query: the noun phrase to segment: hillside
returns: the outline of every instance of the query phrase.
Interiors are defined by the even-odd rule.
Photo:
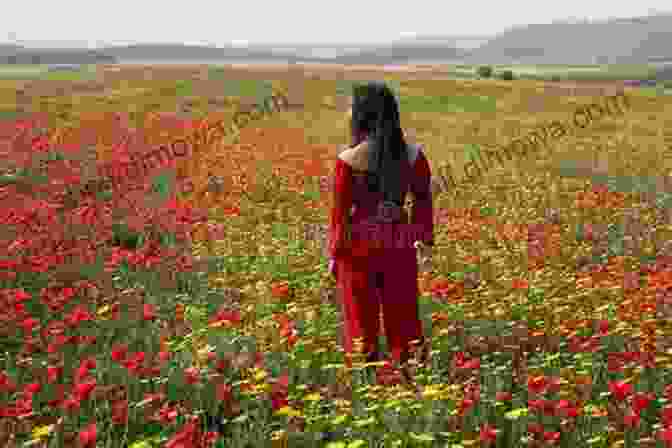
[[[99,51],[84,49],[28,49],[23,47],[10,45],[2,45],[0,48],[0,64],[16,64],[20,65],[39,64],[84,64],[107,63],[114,63],[118,61],[114,57]]]
[[[498,35],[478,48],[470,52],[465,61],[471,63],[483,63],[506,64],[516,63],[535,64],[601,64],[608,63],[631,64],[649,63],[655,60],[672,60],[672,14],[667,15],[661,15],[640,18],[616,19],[598,22],[533,24],[511,29]]]

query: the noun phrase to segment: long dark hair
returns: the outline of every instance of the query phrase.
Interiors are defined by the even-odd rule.
[[[353,99],[351,129],[353,146],[359,144],[367,135],[370,147],[368,168],[369,174],[368,183],[370,191],[382,192],[386,201],[403,202],[403,194],[401,182],[402,164],[407,163],[407,145],[400,125],[399,110],[397,102],[391,90],[384,83],[376,82],[365,83],[353,86]]]

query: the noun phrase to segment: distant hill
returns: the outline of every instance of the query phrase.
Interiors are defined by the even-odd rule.
[[[107,47],[102,51],[122,61],[150,61],[154,60],[199,61],[211,61],[220,60],[224,61],[228,59],[272,60],[296,62],[305,58],[263,50],[256,50],[243,47],[217,47],[197,46],[178,44],[138,44],[129,46]]]
[[[465,51],[452,47],[433,45],[421,45],[417,43],[396,43],[384,47],[380,47],[355,53],[338,56],[330,59],[335,63],[342,64],[397,64],[414,63],[428,61],[455,61],[460,59],[465,55]]]
[[[138,45],[122,47],[109,47],[104,49],[104,53],[113,56],[121,61],[144,60],[148,61],[155,60],[201,60],[205,61],[216,60],[263,60],[295,63],[299,62],[308,63],[324,62],[342,64],[401,64],[411,62],[415,60],[443,60],[454,59],[462,55],[462,51],[456,49],[437,46],[427,46],[405,43],[376,47],[333,57],[320,57],[300,55],[285,48],[280,51],[272,49],[258,49],[253,46],[247,47],[211,47],[189,46],[174,44],[150,45]]]
[[[13,55],[22,50],[24,48],[22,47],[17,45],[7,44],[0,44],[0,57],[8,55]]]
[[[116,63],[117,59],[100,51],[84,49],[29,49],[24,47],[13,45],[0,45],[0,64],[18,64],[22,65],[39,64],[84,64],[107,63]]]
[[[432,62],[471,64],[564,64],[568,65],[601,64],[660,64],[672,61],[672,14],[657,14],[652,16],[596,21],[555,22],[547,24],[533,24],[515,27],[493,36],[479,36],[443,35],[406,37],[387,44],[292,44],[282,43],[252,44],[248,46],[196,46],[170,43],[162,44],[144,44],[105,47],[97,50],[81,49],[59,50],[21,47],[14,45],[0,45],[0,64],[10,63],[29,64],[35,60],[41,63],[60,64],[169,61],[218,62],[261,61],[299,63],[319,63],[397,65]]]
[[[505,31],[469,53],[465,60],[469,63],[511,64],[515,62],[529,64],[589,64],[598,63],[639,64],[672,59],[672,14],[659,14],[645,17],[588,22],[567,23],[534,24],[518,27]]]

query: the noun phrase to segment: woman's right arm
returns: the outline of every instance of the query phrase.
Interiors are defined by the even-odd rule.
[[[340,159],[337,159],[334,177],[333,202],[330,221],[329,242],[329,253],[332,259],[341,255],[345,250],[349,248],[351,235],[350,222],[350,209],[352,205],[352,174],[347,164]]]

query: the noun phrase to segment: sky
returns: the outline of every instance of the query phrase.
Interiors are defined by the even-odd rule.
[[[494,35],[514,26],[545,23],[573,18],[595,20],[641,16],[657,12],[672,12],[671,0],[643,0],[636,2],[565,0],[553,3],[528,0],[512,0],[483,3],[478,1],[462,2],[456,8],[454,2],[431,0],[369,2],[358,0],[340,0],[332,2],[297,0],[270,1],[266,0],[227,1],[197,0],[180,1],[132,0],[117,0],[110,2],[63,0],[48,2],[33,0],[9,1],[0,15],[0,43],[15,43],[31,46],[96,48],[102,45],[163,42],[219,46],[264,43],[306,43],[327,44],[382,43],[414,35]]]

